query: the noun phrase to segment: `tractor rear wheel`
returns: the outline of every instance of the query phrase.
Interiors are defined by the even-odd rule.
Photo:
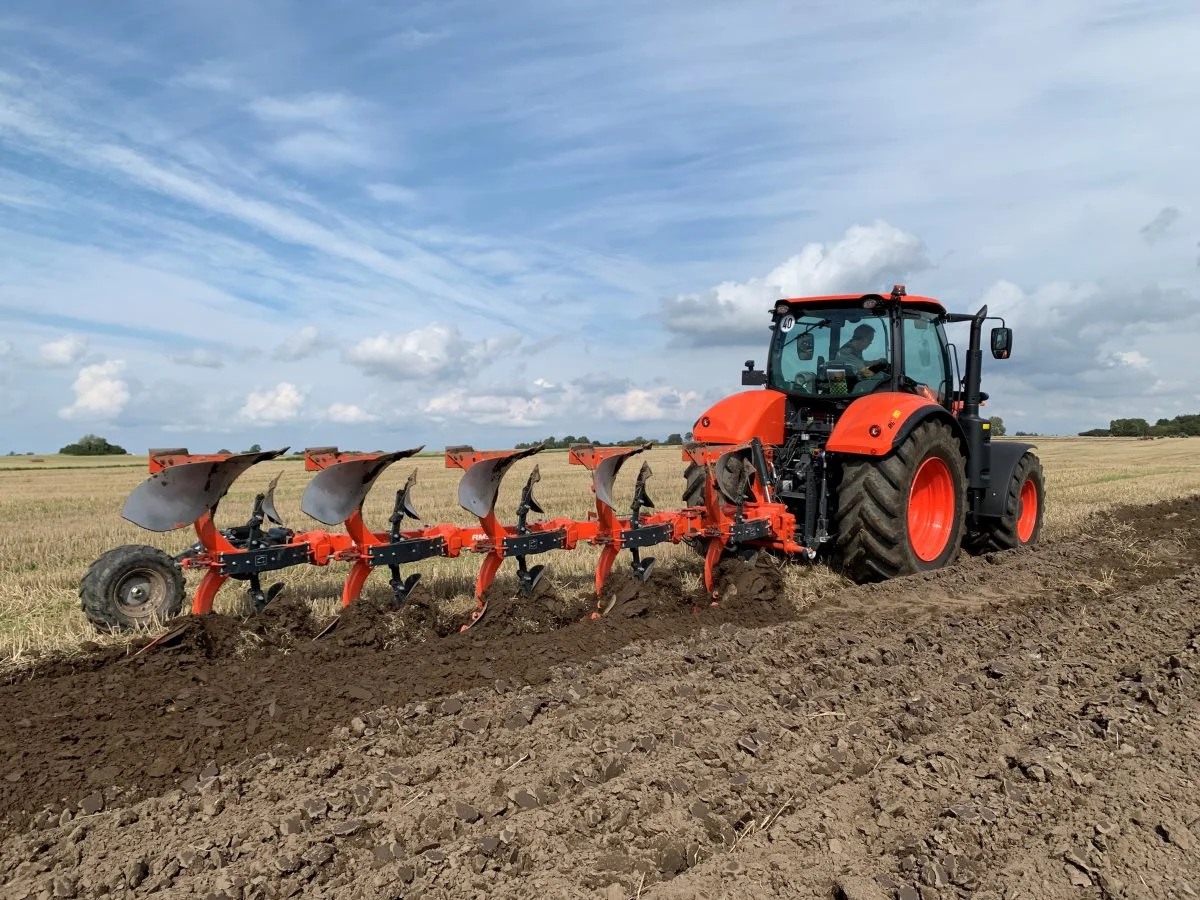
[[[83,612],[95,628],[105,631],[122,631],[155,625],[179,614],[184,599],[184,577],[178,562],[168,554],[154,547],[141,545],[125,545],[109,551],[94,562],[81,582],[80,595]]]
[[[844,463],[838,495],[837,524],[837,544],[844,571],[857,582],[874,581],[945,567],[956,559],[962,546],[966,514],[966,481],[964,461],[958,440],[946,423],[927,421],[918,425],[892,453],[883,458],[863,458]]]
[[[1045,491],[1043,468],[1038,457],[1031,452],[1026,452],[1019,461],[1008,483],[1004,516],[985,520],[980,527],[970,530],[964,542],[964,547],[973,554],[1011,550],[1037,544],[1043,524]]]

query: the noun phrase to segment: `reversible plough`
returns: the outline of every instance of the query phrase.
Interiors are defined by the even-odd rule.
[[[479,451],[467,445],[446,448],[445,466],[463,470],[458,492],[459,505],[478,519],[478,525],[422,524],[414,505],[415,468],[397,492],[387,531],[373,531],[364,520],[363,503],[383,472],[396,462],[417,455],[423,447],[388,453],[343,452],[334,447],[308,448],[304,454],[306,470],[317,472],[303,491],[301,511],[323,525],[342,528],[295,531],[285,525],[273,498],[279,475],[255,498],[250,519],[244,525],[221,529],[214,523],[218,505],[235,481],[255,464],[281,457],[289,448],[254,453],[194,455],[183,449],[150,451],[150,476],[130,494],[121,512],[124,519],[152,532],[165,532],[192,526],[198,541],[170,561],[183,569],[204,573],[191,601],[192,614],[210,613],[220,588],[230,579],[246,582],[251,604],[260,612],[281,591],[283,584],[262,585],[265,574],[300,565],[350,564],[340,597],[343,607],[357,600],[373,570],[386,568],[395,605],[400,608],[421,577],[418,573],[402,574],[402,567],[427,559],[475,554],[483,556],[475,584],[476,607],[462,631],[478,623],[487,611],[487,595],[505,559],[515,558],[518,593],[532,595],[546,567],[529,564],[529,557],[585,545],[601,548],[594,581],[598,599],[621,551],[630,550],[632,576],[645,582],[656,563],[642,551],[656,544],[689,542],[705,552],[705,586],[716,603],[714,568],[724,554],[734,552],[751,559],[757,547],[776,545],[791,552],[800,549],[782,535],[793,534],[795,521],[785,507],[754,488],[768,480],[738,466],[730,454],[740,448],[686,445],[683,456],[698,470],[708,471],[701,505],[659,512],[646,491],[651,467],[644,461],[637,475],[629,515],[618,515],[612,496],[617,475],[629,459],[654,445],[607,447],[578,444],[569,448],[569,462],[590,469],[596,510],[584,520],[530,517],[545,514],[534,493],[541,474],[535,465],[522,491],[514,525],[501,523],[495,509],[502,481],[513,464],[545,449],[541,444],[523,450]],[[119,578],[108,577],[100,604],[109,612],[95,624],[114,626],[114,612],[127,619],[182,604],[182,583],[162,573],[165,555],[153,548],[130,546],[111,551],[123,567]],[[769,455],[755,442],[753,457],[769,467]],[[612,600],[599,599],[593,618],[609,612]],[[111,568],[102,557],[91,569],[102,577]]]

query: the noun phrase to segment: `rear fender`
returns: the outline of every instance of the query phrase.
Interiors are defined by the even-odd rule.
[[[1035,448],[1034,444],[1019,442],[994,442],[990,443],[991,451],[991,468],[989,481],[978,510],[978,515],[982,517],[1003,517],[1006,512],[1008,487],[1017,467],[1024,455]]]
[[[960,424],[944,407],[924,397],[898,392],[867,394],[854,401],[840,416],[826,445],[828,451],[852,455],[882,457],[887,455],[907,437],[916,426],[927,420],[936,419],[949,425],[966,454],[965,439]]]

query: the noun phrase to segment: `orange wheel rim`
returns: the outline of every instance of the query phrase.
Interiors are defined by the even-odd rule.
[[[956,509],[954,483],[949,467],[945,461],[938,457],[930,457],[921,464],[914,477],[910,491],[907,515],[907,522],[910,543],[915,554],[924,562],[936,560],[945,550],[953,530]]]
[[[1038,513],[1038,496],[1037,487],[1031,479],[1027,479],[1023,484],[1020,493],[1017,532],[1019,540],[1023,543],[1028,542],[1032,535],[1036,524]]]

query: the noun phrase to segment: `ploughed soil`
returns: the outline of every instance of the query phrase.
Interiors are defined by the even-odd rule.
[[[527,601],[493,596],[485,619],[463,635],[417,593],[400,613],[373,595],[351,609],[324,639],[305,605],[281,597],[260,617],[183,619],[169,642],[44,663],[0,688],[0,897],[510,897],[653,898],[782,896],[851,899],[1200,897],[1200,497],[1100,516],[1086,534],[1025,551],[964,559],[951,569],[877,585],[832,589],[802,610],[783,598],[777,561],[726,564],[719,607],[686,593],[673,571],[656,572],[645,586],[614,574],[612,613],[596,621],[542,589]]]

